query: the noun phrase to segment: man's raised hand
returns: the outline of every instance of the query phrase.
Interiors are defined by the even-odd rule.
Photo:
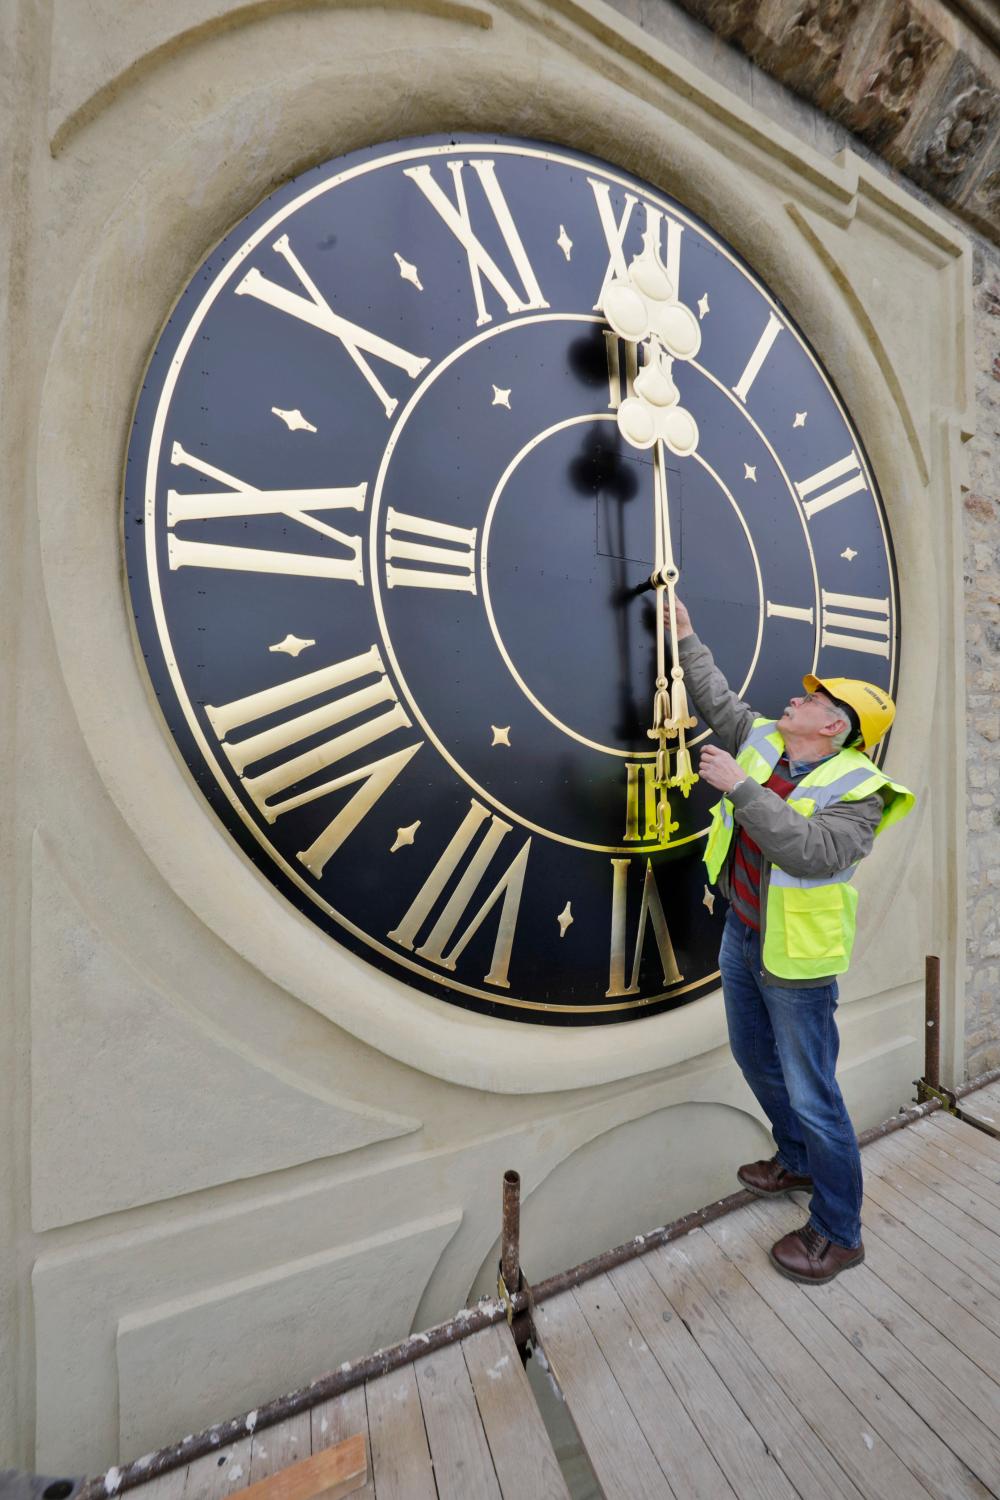
[[[677,635],[678,641],[694,633],[689,613],[679,597],[675,596]],[[670,629],[670,620],[669,611],[665,608],[663,612],[664,616],[664,628],[669,635]]]
[[[699,772],[702,779],[718,790],[727,793],[746,778],[746,773],[732,756],[717,746],[707,745],[702,748],[699,757]]]

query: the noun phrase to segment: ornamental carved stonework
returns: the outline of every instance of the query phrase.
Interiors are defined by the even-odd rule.
[[[931,174],[944,178],[950,178],[966,170],[983,145],[997,111],[997,95],[985,88],[970,87],[955,99],[950,110],[937,125],[925,154],[925,166]]]
[[[988,219],[1000,220],[1000,165],[996,169],[988,172],[974,190],[974,199],[981,214]]]
[[[957,53],[945,78],[908,129],[888,157],[941,202],[960,213],[995,238],[1000,239],[1000,220],[994,195],[981,193],[981,186],[1000,166],[1000,78],[992,78],[963,54]]]
[[[883,43],[872,48],[869,66],[855,70],[859,91],[855,100],[851,101],[851,77],[843,82],[843,105],[837,116],[876,149],[883,149],[890,144],[908,122],[919,95],[934,65],[946,50],[942,38],[931,30],[916,14],[910,4],[904,0],[895,6]]]
[[[789,37],[797,34],[813,51],[818,51],[832,63],[838,60],[860,9],[860,0],[809,0],[794,18],[788,32]]]
[[[740,48],[760,67],[837,121],[946,205],[1000,243],[1000,0],[862,0],[678,0],[681,5],[723,39]]]

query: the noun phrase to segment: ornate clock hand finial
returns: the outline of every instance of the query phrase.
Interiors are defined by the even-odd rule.
[[[696,779],[684,733],[698,722],[689,714],[683,670],[677,657],[675,588],[680,575],[672,555],[664,446],[681,458],[695,452],[700,437],[694,416],[682,407],[672,371],[674,358],[692,359],[700,349],[701,335],[698,319],[678,298],[650,230],[646,232],[641,253],[633,259],[625,278],[611,281],[602,308],[615,334],[629,343],[647,342],[646,358],[634,382],[634,393],[621,402],[617,417],[620,432],[628,443],[643,450],[655,446],[654,493],[654,570],[650,580],[657,592],[657,674],[653,706],[653,726],[647,735],[658,742],[654,783],[658,792],[658,828],[666,842],[676,825],[671,823],[665,788],[678,787],[686,799]],[[670,692],[666,678],[662,605],[665,590],[670,614],[672,657]],[[668,738],[678,737],[675,776],[668,777]]]

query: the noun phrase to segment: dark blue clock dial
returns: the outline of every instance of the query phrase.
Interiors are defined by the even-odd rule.
[[[151,357],[131,436],[125,480],[125,550],[139,644],[168,728],[205,797],[236,842],[282,894],[329,935],[383,970],[440,1000],[511,1019],[562,1024],[629,1021],[684,1004],[714,986],[723,904],[706,886],[701,860],[713,791],[669,792],[669,838],[656,828],[650,724],[657,651],[648,578],[653,564],[653,453],[627,444],[615,418],[636,377],[634,348],[614,339],[600,309],[605,286],[651,238],[702,334],[697,358],[673,366],[682,404],[698,422],[697,450],[667,461],[669,524],[682,597],[732,685],[766,714],[779,714],[807,670],[896,685],[899,627],[891,546],[874,476],[847,413],[803,335],[753,272],[708,226],[650,186],[581,154],[514,139],[437,137],[366,149],[302,175],[268,198],[224,239],[182,293]]]

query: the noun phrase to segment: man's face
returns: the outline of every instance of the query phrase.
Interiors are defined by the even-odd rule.
[[[792,698],[776,724],[783,734],[789,731],[800,737],[810,737],[824,734],[835,735],[838,729],[843,727],[842,712],[827,695],[819,691]]]

